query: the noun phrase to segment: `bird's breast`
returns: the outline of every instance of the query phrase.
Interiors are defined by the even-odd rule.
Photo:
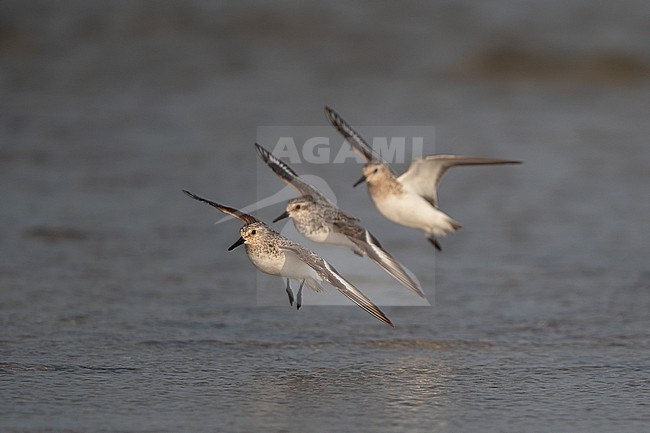
[[[316,221],[310,220],[304,221],[298,220],[294,220],[294,225],[299,233],[304,236],[308,239],[314,242],[324,242],[330,232],[328,225]]]
[[[266,250],[262,248],[252,248],[247,246],[247,253],[250,260],[259,270],[265,273],[273,275],[279,275],[285,261],[285,257],[282,252],[271,249]]]
[[[415,228],[424,229],[431,224],[431,220],[435,218],[435,214],[440,213],[423,198],[413,193],[403,192],[404,193],[390,195],[374,201],[378,209],[387,219],[399,224]]]

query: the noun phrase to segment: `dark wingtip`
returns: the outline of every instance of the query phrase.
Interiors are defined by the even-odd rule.
[[[256,142],[254,143],[257,152],[264,161],[267,161],[269,152],[262,146],[258,143]]]
[[[336,112],[330,107],[326,105],[324,109],[326,116],[330,122],[331,123],[335,123],[338,121],[336,120],[338,116]]]
[[[192,193],[187,190],[183,189],[182,191],[187,195],[192,198],[197,199],[198,199],[198,195],[197,197],[196,195]]]
[[[215,206],[215,203],[208,200],[193,193],[183,189],[182,191],[187,195],[192,198],[198,201],[202,202]]]

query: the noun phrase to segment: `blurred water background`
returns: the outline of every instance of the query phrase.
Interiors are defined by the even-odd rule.
[[[637,432],[650,430],[650,267],[650,104],[650,8],[645,0],[368,2],[48,1],[0,1],[0,392],[0,430],[5,432],[318,431],[508,431]],[[317,174],[328,181],[342,207],[359,217],[426,286],[433,307],[384,307],[398,327],[389,330],[356,307],[308,305],[298,312],[288,307],[281,279],[260,277],[241,251],[224,251],[236,239],[239,222],[212,225],[221,215],[181,194],[183,188],[237,207],[255,201],[260,183],[276,192],[282,185],[253,153],[259,125],[326,125],[323,105],[331,105],[363,133],[365,125],[434,125],[436,152],[522,159],[522,167],[459,168],[445,176],[440,193],[442,208],[465,227],[442,241],[443,253],[436,254],[420,233],[393,224],[378,215],[362,188],[350,188],[359,175],[358,164],[319,165]],[[260,282],[278,307],[257,307]],[[283,211],[278,204],[256,214],[268,222]],[[341,251],[352,266],[365,261]]]

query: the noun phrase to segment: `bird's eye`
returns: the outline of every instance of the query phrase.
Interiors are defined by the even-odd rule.
[[[373,173],[377,173],[378,172],[378,168],[375,168],[373,171]]]
[[[302,209],[301,208],[301,205],[299,204],[297,205],[296,205],[295,209],[298,210]]]
[[[255,235],[256,234],[256,230],[254,228],[251,232],[252,235]]]

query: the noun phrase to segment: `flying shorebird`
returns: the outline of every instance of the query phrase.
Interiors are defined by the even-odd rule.
[[[403,266],[388,253],[371,233],[357,223],[358,219],[346,214],[329,200],[317,189],[303,179],[285,163],[281,161],[259,144],[255,143],[256,148],[259,155],[281,180],[295,188],[302,196],[290,200],[287,204],[285,212],[276,218],[273,222],[289,217],[293,220],[294,225],[300,233],[311,241],[347,247],[360,256],[367,256],[390,275],[410,290],[424,297],[421,287],[408,275]]]
[[[314,291],[318,292],[324,290],[319,281],[326,281],[335,287],[353,302],[370,314],[393,328],[394,326],[389,318],[361,292],[343,277],[327,262],[311,251],[284,237],[253,216],[196,195],[184,189],[183,192],[194,199],[208,204],[227,214],[237,218],[246,223],[240,230],[240,238],[227,249],[230,251],[244,243],[248,258],[261,271],[268,274],[287,278],[287,285],[286,290],[289,297],[290,306],[294,304],[294,297],[289,282],[291,278],[302,282],[297,294],[296,305],[298,310],[302,303],[302,289],[305,284]]]
[[[359,183],[367,182],[369,195],[382,215],[392,221],[405,226],[420,229],[437,250],[441,250],[437,238],[460,229],[462,225],[438,209],[437,188],[441,178],[448,169],[456,166],[475,165],[518,164],[522,161],[440,154],[426,156],[412,161],[407,171],[399,176],[392,170],[388,163],[381,158],[363,138],[332,109],[326,106],[325,111],[328,120],[343,136],[357,153],[367,161],[362,170],[363,176],[354,184],[355,188]]]

